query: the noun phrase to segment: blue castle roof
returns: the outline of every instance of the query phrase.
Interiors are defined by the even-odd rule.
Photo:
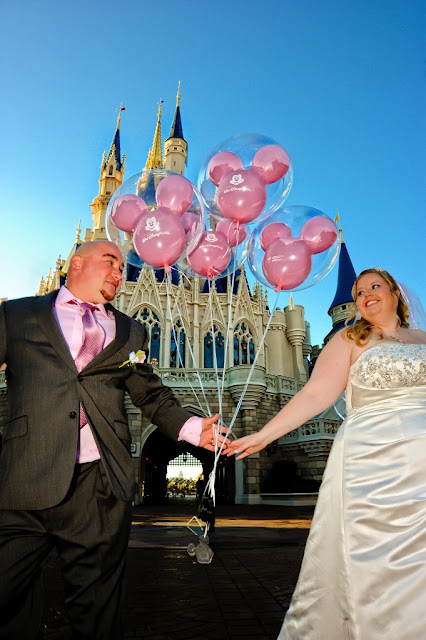
[[[342,241],[340,252],[338,270],[338,279],[336,293],[332,303],[331,304],[328,313],[330,313],[330,309],[338,305],[352,302],[353,301],[351,292],[353,284],[356,278],[356,274],[347,250],[346,244]]]
[[[169,138],[179,138],[184,140],[182,125],[179,105],[177,105],[176,108],[170,132]]]

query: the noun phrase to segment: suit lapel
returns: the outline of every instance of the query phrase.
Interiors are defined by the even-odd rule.
[[[61,359],[74,371],[76,371],[75,364],[70,352],[67,344],[61,332],[53,311],[53,304],[59,291],[57,290],[49,294],[36,298],[35,303],[38,307],[37,319],[42,330],[48,338],[52,346],[56,351]]]

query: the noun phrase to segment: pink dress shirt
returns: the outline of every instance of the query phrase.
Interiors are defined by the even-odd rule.
[[[78,353],[82,343],[82,334],[83,330],[82,319],[82,312],[78,306],[69,302],[75,300],[83,302],[75,297],[66,287],[62,286],[54,302],[53,311],[65,341],[74,360]],[[80,429],[80,434],[76,456],[76,463],[84,463],[99,459],[100,455],[89,424],[88,423]],[[94,313],[97,321],[105,332],[104,349],[115,337],[115,318],[112,312],[107,312],[102,304],[96,304],[97,308]],[[199,444],[202,428],[201,418],[193,416],[186,421],[179,432],[178,440],[184,440],[196,446]]]

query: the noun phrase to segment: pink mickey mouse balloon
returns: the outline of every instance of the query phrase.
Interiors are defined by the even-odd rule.
[[[324,216],[316,216],[306,221],[302,228],[300,236],[307,244],[312,254],[318,254],[328,249],[333,245],[337,238],[337,228],[333,221],[328,216],[322,215]]]
[[[194,195],[194,190],[192,184],[185,177],[176,174],[165,177],[159,184],[156,191],[156,200],[158,205],[169,209],[178,215],[182,215],[191,205]]]
[[[231,250],[224,235],[218,232],[207,231],[202,234],[200,241],[193,251],[187,254],[187,261],[194,272],[203,277],[212,278],[223,272],[229,264],[231,259]]]
[[[312,260],[310,251],[307,244],[302,240],[295,238],[289,238],[287,239],[279,239],[273,242],[266,251],[262,263],[263,273],[268,282],[275,287],[275,291],[284,290],[292,290],[303,283],[308,276],[312,265]]]
[[[275,240],[283,238],[292,238],[292,231],[286,224],[278,222],[274,222],[276,223],[271,223],[264,227],[260,235],[260,242],[261,248],[265,251]]]
[[[225,175],[219,185],[217,192],[217,206],[219,210],[225,218],[236,221],[246,223],[256,219],[261,212],[266,202],[266,190],[264,184],[255,171],[247,169],[243,169],[236,172],[232,171]]]
[[[123,194],[115,199],[112,204],[110,215],[113,224],[119,229],[125,232],[132,233],[139,219],[143,213],[147,211],[147,206],[144,200],[138,196],[133,194]]]
[[[290,166],[290,159],[284,148],[276,144],[271,144],[261,147],[255,154],[252,163],[252,167],[259,175],[264,183],[265,184],[271,184],[283,178]]]
[[[234,153],[227,151],[223,151],[214,155],[210,160],[208,164],[207,170],[209,178],[214,185],[218,186],[224,176],[231,171],[235,172],[243,168],[243,164],[239,156]]]
[[[248,227],[244,224],[225,219],[221,219],[218,223],[216,227],[216,231],[223,234],[225,236],[230,247],[234,247],[242,243],[246,239],[247,235]]]
[[[186,242],[186,237],[184,229],[178,217],[171,211],[163,207],[158,207],[158,209],[149,211],[143,214],[139,220],[134,232],[133,241],[135,249],[140,258],[150,266],[168,268],[179,259],[184,250]]]

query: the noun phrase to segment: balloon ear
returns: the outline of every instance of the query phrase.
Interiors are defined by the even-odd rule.
[[[179,216],[186,212],[190,206],[194,196],[194,192],[192,184],[185,177],[178,175],[170,175],[163,179],[159,184],[156,191],[156,199],[158,206],[167,208]]]
[[[285,176],[290,166],[290,159],[284,148],[279,145],[271,144],[260,148],[253,157],[252,168],[257,172],[259,176],[266,185],[276,182]]]
[[[207,169],[208,176],[212,183],[217,187],[225,175],[231,171],[237,171],[243,168],[243,164],[238,155],[232,152],[223,151],[214,155],[210,160]]]

